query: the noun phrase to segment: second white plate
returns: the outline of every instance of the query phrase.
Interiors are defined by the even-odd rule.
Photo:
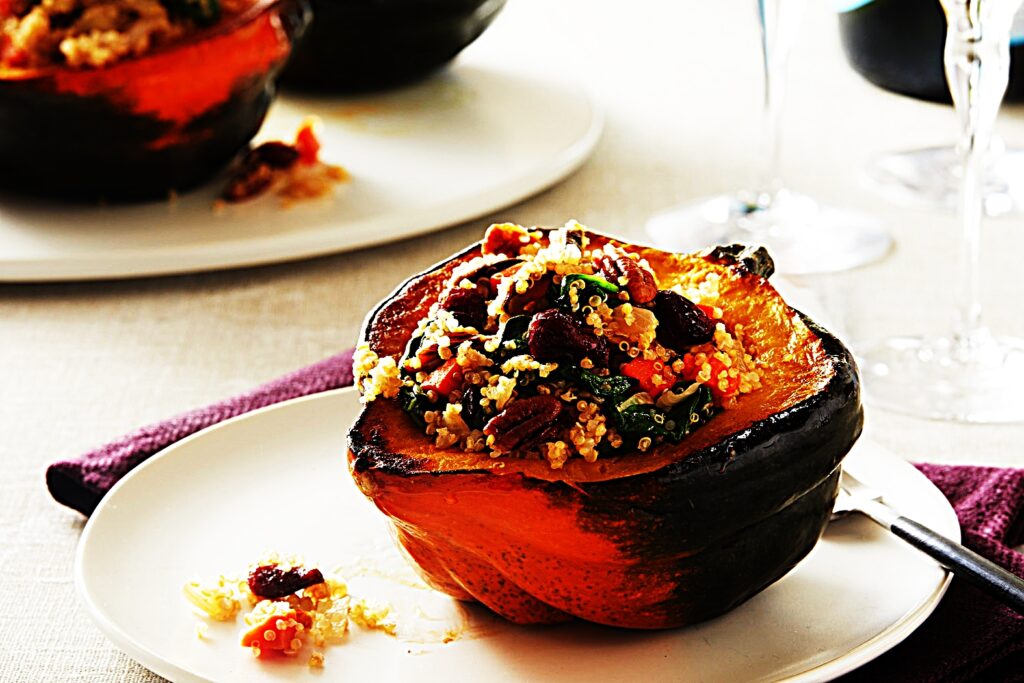
[[[398,639],[379,633],[356,633],[348,642],[327,649],[327,669],[313,672],[301,661],[260,663],[238,644],[238,625],[214,627],[210,641],[195,638],[195,618],[181,592],[186,580],[240,571],[269,549],[299,554],[326,567],[370,562],[391,568],[405,566],[390,543],[386,520],[354,487],[345,468],[345,433],[359,408],[355,392],[348,388],[282,404],[217,425],[173,446],[135,470],[106,496],[82,534],[75,567],[76,586],[91,616],[117,646],[155,672],[176,681],[434,681],[483,680],[490,681],[781,680],[822,680],[841,674],[881,654],[911,633],[933,610],[948,585],[947,575],[933,561],[856,515],[832,525],[814,551],[787,576],[732,612],[696,627],[662,632],[631,632],[578,623],[542,628],[514,628],[478,609],[463,615],[466,636],[444,645],[439,638]],[[893,506],[952,538],[960,537],[955,514],[941,493],[911,465],[864,442],[846,460],[858,477],[881,488]],[[421,591],[421,597],[442,621],[459,613],[456,603],[437,593]],[[401,580],[393,585],[396,597],[403,589]]]
[[[263,264],[366,247],[457,224],[513,204],[563,179],[586,159],[599,139],[604,117],[584,90],[567,80],[487,58],[468,58],[428,81],[392,93],[354,98],[312,99],[285,97],[276,102],[258,139],[291,139],[302,120],[312,114],[320,118],[324,158],[345,167],[353,177],[329,198],[304,202],[285,208],[272,196],[214,211],[214,203],[223,178],[172,201],[110,206],[65,205],[0,195],[0,281],[39,281],[138,277]]]

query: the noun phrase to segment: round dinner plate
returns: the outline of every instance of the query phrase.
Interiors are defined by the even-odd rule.
[[[387,577],[410,571],[390,542],[387,521],[357,490],[345,470],[345,433],[360,408],[355,391],[346,388],[280,404],[211,427],[165,450],[129,474],[104,498],[82,533],[75,564],[75,583],[91,617],[118,647],[153,671],[174,681],[450,681],[824,680],[853,669],[896,645],[924,621],[940,600],[950,579],[934,562],[858,515],[834,522],[811,554],[783,579],[729,613],[698,626],[668,631],[636,632],[576,623],[547,627],[517,627],[427,589],[410,589],[415,579],[395,579],[389,594]],[[385,577],[382,599],[395,598],[398,612],[418,602],[408,611],[458,633],[450,643],[400,620],[398,637],[355,629],[345,642],[327,647],[325,669],[311,670],[303,659],[262,662],[239,645],[240,624],[213,624],[204,639],[196,637],[196,617],[181,592],[187,580],[243,572],[267,550],[298,554],[317,566],[379,567],[363,574]],[[911,465],[862,441],[845,461],[857,477],[877,487],[896,508],[952,538],[960,538],[955,514],[941,493]]]
[[[45,281],[126,278],[248,266],[351,250],[398,240],[479,217],[515,203],[560,181],[585,161],[599,140],[604,116],[583,88],[564,78],[489,57],[493,50],[473,53],[426,82],[389,93],[347,98],[282,97],[277,101],[257,139],[292,139],[300,123],[311,114],[319,118],[324,159],[343,166],[352,177],[329,196],[284,207],[276,197],[267,196],[245,203],[215,209],[215,201],[226,180],[222,177],[172,200],[122,205],[63,204],[0,194],[0,281]]]

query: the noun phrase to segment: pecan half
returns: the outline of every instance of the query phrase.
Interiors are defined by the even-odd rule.
[[[637,262],[619,250],[612,251],[607,249],[596,260],[596,264],[600,269],[601,273],[608,281],[626,288],[633,303],[640,304],[648,303],[654,299],[658,291],[657,283],[652,273]]]
[[[597,367],[607,367],[609,358],[609,347],[606,339],[595,335],[591,329],[575,317],[557,309],[549,309],[536,314],[531,320],[526,336],[530,353],[535,359],[545,362],[567,360],[575,364],[588,357]]]
[[[483,430],[486,435],[494,437],[493,448],[503,452],[507,452],[529,448],[551,438],[557,433],[563,408],[561,401],[551,395],[538,395],[533,397],[517,399],[510,402],[502,412],[488,421]]]

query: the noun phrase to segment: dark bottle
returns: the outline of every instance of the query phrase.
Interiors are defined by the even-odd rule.
[[[951,102],[943,67],[943,54],[946,31],[946,22],[939,0],[840,0],[839,18],[841,39],[848,62],[866,79],[879,87],[916,98],[939,102]],[[1005,99],[1011,102],[1024,102],[1024,12],[1018,12],[1014,22],[1011,50],[1010,80]]]

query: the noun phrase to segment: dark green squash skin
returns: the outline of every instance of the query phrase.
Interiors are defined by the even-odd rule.
[[[314,23],[281,76],[284,86],[313,91],[343,93],[379,89],[403,84],[426,76],[445,65],[484,32],[504,6],[506,0],[313,0]]]
[[[578,528],[613,541],[625,561],[615,569],[631,575],[631,585],[670,581],[675,588],[666,600],[629,615],[630,628],[659,628],[695,623],[727,612],[783,576],[811,551],[827,525],[837,492],[840,463],[862,432],[863,420],[858,374],[852,354],[833,336],[802,315],[833,364],[834,373],[823,390],[704,449],[654,471],[597,482],[542,481],[519,474],[498,475],[477,470],[424,471],[420,460],[389,450],[386,435],[361,414],[349,433],[350,465],[355,477],[373,480],[376,474],[424,482],[443,477],[465,478],[465,489],[477,488],[481,479],[501,477],[514,480],[517,487],[543,493],[553,509],[575,509]],[[389,301],[422,276],[414,276],[368,316],[363,338],[369,339],[370,325]],[[602,624],[623,625],[616,615],[589,617]],[[717,259],[728,260],[731,256],[719,251]]]
[[[271,73],[264,78],[244,83],[230,101],[190,122],[184,130],[190,142],[152,150],[150,142],[162,138],[172,126],[145,115],[124,112],[104,98],[85,98],[46,91],[45,87],[30,90],[17,84],[0,82],[0,150],[4,151],[0,165],[0,188],[19,194],[88,202],[99,199],[123,201],[166,199],[170,191],[187,191],[206,181],[223,168],[253,138],[262,123],[273,96]]]
[[[613,536],[626,555],[644,558],[646,563],[675,562],[684,577],[671,609],[685,605],[690,621],[699,621],[727,611],[784,575],[812,549],[828,522],[837,491],[840,463],[862,432],[863,420],[859,380],[852,355],[836,338],[804,317],[811,330],[822,340],[827,354],[835,360],[836,372],[825,389],[805,401],[655,472],[580,486],[584,494],[580,525]]]

